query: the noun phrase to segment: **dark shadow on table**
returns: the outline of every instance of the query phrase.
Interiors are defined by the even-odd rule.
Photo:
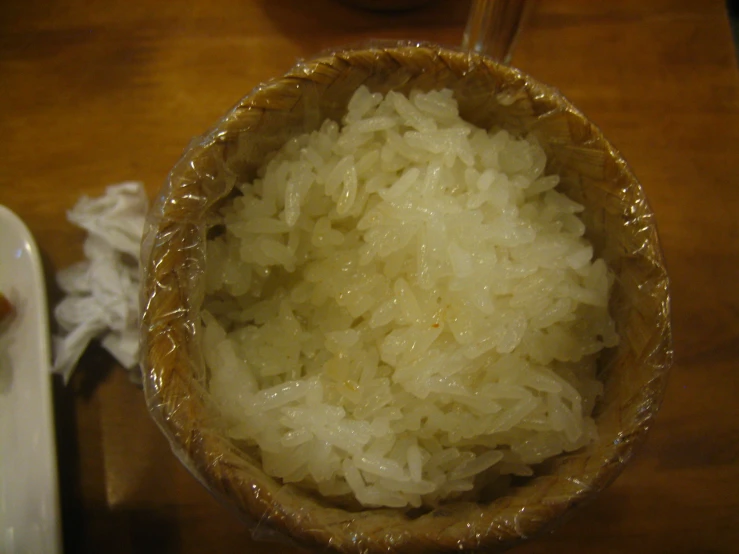
[[[104,475],[101,443],[87,445],[88,454],[92,452],[97,470],[95,474],[81,475],[80,445],[76,403],[81,402],[89,402],[96,387],[110,372],[116,363],[97,343],[93,343],[81,358],[77,371],[68,384],[63,383],[61,376],[54,375],[53,388],[55,427],[63,540],[65,553],[83,552],[83,538],[87,534],[83,500],[83,479],[87,482],[95,481],[95,489],[104,491]]]
[[[182,546],[177,519],[177,507],[173,506],[167,510],[159,506],[155,509],[138,508],[117,510],[102,505],[99,509],[85,514],[87,525],[84,544],[78,545],[77,553],[92,553],[103,552],[109,554],[134,552],[138,554],[174,554],[181,552]]]
[[[361,43],[374,38],[390,39],[433,40],[428,29],[457,27],[460,40],[469,8],[469,0],[434,0],[423,6],[406,11],[392,12],[371,11],[346,5],[337,0],[260,0],[262,9],[280,30],[281,34],[299,44],[304,55],[309,56],[314,55],[327,48]]]

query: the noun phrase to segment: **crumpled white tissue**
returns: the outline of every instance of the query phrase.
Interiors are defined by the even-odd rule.
[[[128,369],[138,368],[139,340],[139,312],[138,299],[140,278],[138,265],[140,245],[149,203],[143,185],[138,182],[125,182],[107,187],[105,195],[97,198],[82,197],[67,215],[69,221],[89,232],[84,244],[86,260],[75,264],[58,272],[57,281],[66,296],[54,311],[57,322],[67,334],[54,338],[55,359],[53,369],[62,375],[66,383],[90,341],[99,338],[103,347]]]

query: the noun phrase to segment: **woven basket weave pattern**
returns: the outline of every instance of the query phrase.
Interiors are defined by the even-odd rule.
[[[652,214],[639,185],[625,163],[597,129],[555,91],[515,71],[472,54],[419,45],[400,45],[359,50],[343,50],[299,65],[282,78],[261,86],[241,101],[205,138],[192,145],[174,169],[151,217],[144,247],[145,285],[141,298],[144,306],[143,357],[147,398],[151,411],[185,464],[218,495],[229,500],[258,525],[283,531],[300,542],[328,547],[345,552],[427,552],[504,546],[548,528],[566,509],[587,499],[613,480],[648,427],[659,405],[671,359],[668,287]],[[547,171],[561,175],[561,190],[587,207],[583,218],[598,256],[603,257],[617,275],[611,307],[623,341],[600,359],[606,389],[595,415],[601,440],[578,452],[561,456],[536,476],[504,497],[485,503],[451,503],[414,519],[397,510],[375,508],[351,513],[292,486],[284,486],[264,474],[256,461],[221,434],[216,423],[217,411],[209,405],[206,375],[197,333],[203,290],[205,224],[214,217],[214,207],[228,195],[237,180],[251,179],[266,155],[297,134],[317,128],[325,118],[340,120],[353,93],[362,83],[374,91],[452,88],[464,118],[481,127],[499,126],[517,134],[535,135],[548,155]]]

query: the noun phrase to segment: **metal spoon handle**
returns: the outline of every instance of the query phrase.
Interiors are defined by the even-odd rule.
[[[497,61],[507,64],[510,60],[514,44],[524,17],[529,10],[531,2],[524,0],[473,0],[465,29],[462,46],[466,49],[483,54]]]

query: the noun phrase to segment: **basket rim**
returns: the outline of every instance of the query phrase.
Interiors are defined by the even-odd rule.
[[[513,520],[501,507],[511,508],[511,497],[502,497],[485,506],[471,507],[467,513],[478,513],[476,533],[459,536],[452,532],[461,523],[458,518],[433,511],[413,520],[402,520],[403,529],[387,527],[386,509],[367,509],[359,519],[334,518],[330,525],[322,524],[314,514],[285,505],[277,497],[282,490],[279,485],[270,486],[271,477],[256,476],[234,467],[232,458],[223,454],[229,447],[228,441],[203,430],[192,421],[193,413],[202,414],[196,404],[185,410],[160,400],[175,388],[196,402],[203,387],[193,380],[163,379],[159,368],[152,365],[150,355],[153,350],[172,348],[170,335],[152,333],[158,312],[164,305],[152,302],[151,290],[143,290],[144,319],[142,356],[145,373],[145,393],[153,416],[178,453],[186,452],[184,462],[203,481],[220,496],[226,498],[258,523],[287,533],[301,543],[344,551],[388,552],[410,552],[422,547],[426,551],[447,551],[482,547],[507,547],[536,533],[545,531],[569,508],[590,499],[614,480],[645,435],[661,401],[672,356],[668,280],[656,230],[648,238],[654,249],[652,262],[666,284],[661,293],[663,334],[658,346],[665,356],[660,365],[652,370],[651,379],[644,384],[642,403],[648,407],[638,428],[620,438],[609,450],[609,456],[588,482],[577,483],[573,495],[534,505],[521,506]],[[281,77],[269,81],[251,91],[200,141],[187,150],[173,172],[201,154],[226,143],[234,133],[240,132],[239,123],[244,114],[256,109],[269,109],[269,99],[276,92],[299,94],[299,84],[322,70],[351,62],[359,57],[378,55],[390,56],[400,64],[414,60],[419,56],[446,64],[467,64],[472,68],[491,72],[519,85],[537,102],[550,103],[578,119],[590,129],[598,144],[641,198],[647,210],[651,212],[641,186],[621,154],[607,141],[602,132],[556,89],[539,82],[517,69],[502,65],[477,54],[418,42],[401,43],[341,48],[300,63]],[[156,243],[171,235],[173,226],[193,224],[174,221],[165,216],[152,224]],[[430,536],[415,534],[430,517],[437,527],[446,527],[449,533]],[[363,532],[363,525],[375,517],[384,534],[382,542]],[[143,261],[159,282],[166,280],[151,257]],[[148,256],[158,251],[155,246],[149,245]],[[167,210],[161,203],[154,210]]]

